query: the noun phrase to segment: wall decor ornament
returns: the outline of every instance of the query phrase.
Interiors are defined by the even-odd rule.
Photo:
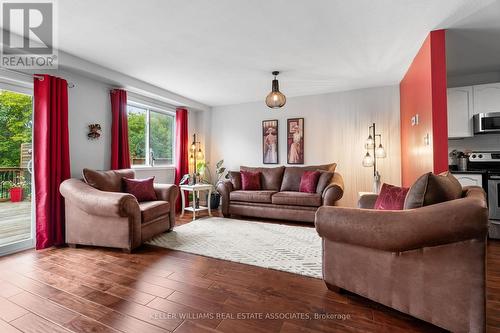
[[[262,122],[262,134],[263,156],[263,164],[278,164],[279,162],[278,127],[278,120],[266,120]]]
[[[304,118],[294,118],[290,119],[287,119],[287,164],[304,164]]]
[[[90,140],[96,140],[100,138],[101,134],[101,125],[99,124],[90,124],[88,125],[89,131],[88,135],[87,133],[87,138]]]

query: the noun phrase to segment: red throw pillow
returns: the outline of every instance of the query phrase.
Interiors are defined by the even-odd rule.
[[[387,184],[384,183],[379,194],[374,206],[374,209],[383,210],[401,210],[403,209],[406,196],[409,190],[409,188],[400,187]]]
[[[125,192],[131,194],[135,196],[138,202],[148,201],[152,201],[157,200],[157,197],[153,186],[154,180],[154,176],[146,179],[135,179],[123,178],[124,184]]]
[[[301,179],[299,189],[300,192],[311,193],[316,193],[316,190],[319,179],[321,175],[321,171],[305,171],[302,176]]]
[[[241,178],[242,190],[260,190],[261,188],[261,176],[260,178],[261,173],[259,172],[244,171],[240,171],[241,175]]]

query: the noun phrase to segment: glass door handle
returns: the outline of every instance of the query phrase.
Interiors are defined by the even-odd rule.
[[[34,160],[30,159],[28,162],[27,167],[28,172],[31,174],[33,173],[32,162]]]

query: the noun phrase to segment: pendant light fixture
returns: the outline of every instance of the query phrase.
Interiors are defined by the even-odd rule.
[[[267,95],[266,100],[266,105],[271,108],[280,108],[284,106],[286,102],[286,97],[279,90],[279,84],[277,78],[276,78],[279,73],[279,71],[274,71],[273,70],[272,75],[274,75],[274,78],[272,82],[272,91]]]

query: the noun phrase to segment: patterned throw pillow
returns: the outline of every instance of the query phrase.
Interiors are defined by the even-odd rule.
[[[311,193],[316,193],[316,190],[320,176],[321,176],[321,172],[317,171],[305,171],[302,176],[301,179],[299,189],[300,192]]]
[[[409,188],[400,187],[387,184],[384,183],[379,194],[374,206],[374,209],[383,210],[401,210],[403,209],[406,196],[409,190]]]
[[[261,188],[261,172],[243,171],[244,170],[240,171],[241,175],[241,179],[242,187],[243,190],[260,190]]]
[[[157,200],[157,198],[153,185],[155,177],[152,177],[144,179],[136,179],[122,178],[124,183],[125,192],[131,194],[135,196],[138,202],[149,201],[153,201]]]

